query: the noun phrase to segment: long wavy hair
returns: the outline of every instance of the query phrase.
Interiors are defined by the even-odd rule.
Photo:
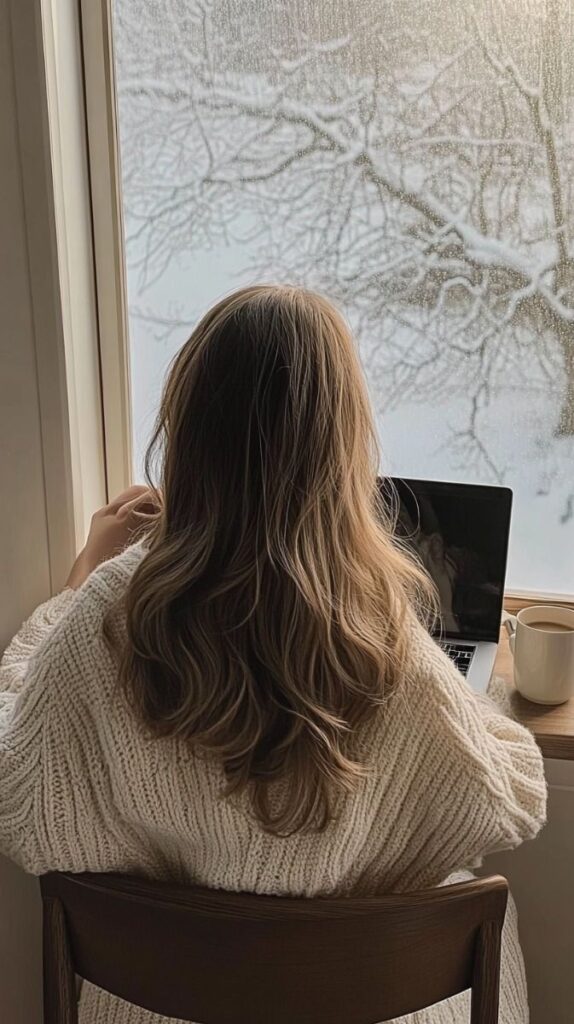
[[[356,743],[362,726],[378,714],[408,669],[409,660],[406,621],[413,611],[433,604],[428,577],[394,540],[392,514],[377,498],[378,451],[368,396],[353,339],[341,315],[324,297],[296,287],[259,286],[243,289],[217,303],[201,321],[172,363],[146,465],[148,480],[153,487],[155,458],[159,455],[162,508],[146,540],[147,552],[132,578],[126,601],[128,642],[123,653],[120,679],[133,706],[154,733],[181,737],[222,764],[227,782],[224,796],[249,791],[256,816],[265,829],[285,835],[297,830],[324,829],[334,815],[337,796],[353,789],[368,770]]]

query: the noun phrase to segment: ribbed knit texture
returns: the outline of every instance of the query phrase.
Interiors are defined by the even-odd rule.
[[[125,872],[234,890],[307,896],[401,891],[443,883],[453,872],[475,867],[485,854],[516,845],[537,833],[545,818],[546,792],[542,759],[532,736],[487,698],[477,698],[422,627],[410,625],[415,670],[360,738],[371,769],[354,794],[343,799],[338,817],[323,833],[280,838],[263,832],[251,815],[248,799],[222,800],[223,774],[212,759],[196,757],[183,740],[151,738],[127,706],[118,686],[115,662],[103,634],[104,616],[116,606],[144,552],[138,544],[100,567],[78,592],[66,591],[40,607],[12,641],[0,666],[0,850],[37,875],[50,870]],[[522,1024],[528,1020],[525,982],[513,903],[504,928],[500,1024]],[[156,1024],[160,1019],[84,984],[81,1000],[80,1024]],[[468,1000],[464,995],[409,1018],[415,1024],[462,1024],[468,1020]],[[112,611],[114,631],[122,632],[121,610]]]

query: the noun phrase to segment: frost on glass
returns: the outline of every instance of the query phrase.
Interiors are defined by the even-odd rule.
[[[166,363],[210,303],[233,288],[258,280],[292,281],[323,291],[340,302],[356,332],[376,411],[385,469],[406,474],[505,483],[516,490],[509,584],[518,588],[574,593],[574,260],[572,250],[574,159],[572,125],[574,17],[568,0],[248,0],[116,0],[114,21],[133,373],[134,413],[138,459],[147,439]]]

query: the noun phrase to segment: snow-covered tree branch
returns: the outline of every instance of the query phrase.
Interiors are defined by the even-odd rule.
[[[287,19],[296,2],[274,5],[273,34],[262,4],[246,38],[233,0],[170,1],[159,8],[149,0],[137,10],[137,61],[132,44],[136,31],[126,2],[118,4],[119,99],[123,120],[131,126],[122,143],[125,200],[129,214],[128,259],[138,268],[141,291],[190,246],[256,243],[256,270],[322,289],[341,301],[356,327],[373,385],[388,408],[409,398],[437,402],[452,389],[464,386],[468,409],[466,426],[451,438],[462,459],[499,480],[506,472],[484,437],[483,424],[493,394],[512,380],[563,391],[554,426],[556,434],[574,435],[574,259],[572,253],[572,189],[574,158],[567,119],[556,100],[557,34],[549,36],[541,3],[539,32],[520,39],[505,32],[504,5],[492,0],[470,0],[448,37],[420,25],[413,31],[412,0],[360,16],[357,5],[335,4],[329,32],[309,15]]]

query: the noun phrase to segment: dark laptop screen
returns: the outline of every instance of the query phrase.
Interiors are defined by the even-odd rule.
[[[413,547],[437,586],[440,598],[443,635],[454,638],[498,641],[504,588],[512,496],[508,488],[392,478],[390,487],[388,480],[383,483],[383,496],[396,507],[396,498],[392,492],[392,484],[396,489],[400,503],[397,533]]]

